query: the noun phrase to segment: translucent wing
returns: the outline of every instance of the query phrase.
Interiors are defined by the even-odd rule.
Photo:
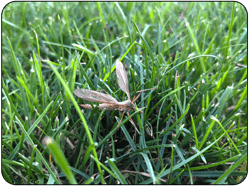
[[[123,65],[119,60],[118,58],[116,61],[116,73],[118,84],[122,90],[123,91],[127,94],[128,99],[130,100],[129,89],[127,76],[126,71]]]
[[[94,102],[105,103],[118,103],[118,101],[114,98],[111,96],[107,94],[101,93],[96,91],[84,89],[76,89],[75,91],[74,89],[74,94],[78,97],[85,100]]]

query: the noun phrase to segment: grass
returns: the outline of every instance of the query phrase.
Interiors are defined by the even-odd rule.
[[[4,179],[11,184],[65,184],[69,183],[88,184],[153,184],[238,184],[246,178],[247,148],[247,12],[241,4],[233,2],[118,2],[12,2],[4,8],[2,16],[2,174]],[[144,108],[142,114],[137,110],[129,113],[138,128],[136,136],[134,128],[128,117],[124,117],[119,127],[116,127],[122,116],[118,111],[101,111],[97,109],[89,110],[80,108],[77,103],[90,103],[74,96],[73,92],[77,87],[94,90],[104,89],[118,101],[127,100],[126,94],[119,88],[114,70],[116,59],[121,59],[127,70],[131,98],[137,91],[157,87],[157,89],[144,92],[136,102],[138,108]]]

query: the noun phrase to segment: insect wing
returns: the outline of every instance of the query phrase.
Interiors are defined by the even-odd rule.
[[[126,71],[123,65],[119,60],[118,58],[116,61],[116,73],[118,84],[122,90],[123,91],[127,94],[129,100],[130,100],[129,89],[127,76]]]
[[[78,97],[85,100],[94,102],[105,103],[118,103],[118,101],[114,98],[111,96],[110,95],[101,93],[96,91],[84,89],[76,89],[75,91],[74,89],[74,94]]]

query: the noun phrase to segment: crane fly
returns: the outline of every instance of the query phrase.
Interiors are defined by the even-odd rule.
[[[147,89],[135,92],[140,94],[136,97],[134,96],[133,100],[131,101],[129,92],[129,88],[127,76],[125,68],[118,58],[115,63],[116,65],[116,73],[118,84],[122,91],[126,93],[128,100],[123,101],[119,102],[109,94],[106,94],[96,91],[84,89],[78,89],[74,90],[74,94],[78,97],[85,100],[93,102],[97,102],[101,103],[99,106],[99,110],[101,110],[106,109],[107,111],[116,110],[123,112],[121,119],[118,125],[117,124],[117,128],[121,122],[125,112],[126,112],[135,128],[136,130],[136,127],[132,119],[130,118],[129,113],[130,111],[135,110],[135,106],[134,103],[138,98],[143,91],[151,90],[151,89]],[[93,109],[93,107],[89,104],[78,104],[81,106],[87,109]],[[152,89],[156,89],[157,88],[152,88]],[[96,106],[95,104],[94,107]]]

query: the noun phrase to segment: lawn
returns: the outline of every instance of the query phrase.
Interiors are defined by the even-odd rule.
[[[5,6],[2,15],[2,173],[3,179],[12,184],[229,184],[237,184],[245,179],[247,172],[247,13],[243,5],[235,2],[56,2],[13,2]],[[115,62],[118,58],[125,67],[131,100],[141,90],[145,90],[135,102],[135,109],[122,117],[122,113],[117,110],[106,111],[94,106],[100,104],[78,98],[72,93],[75,89],[80,88],[97,91],[104,90],[119,102],[130,99],[117,81]],[[83,108],[78,104],[90,104],[92,109]]]

